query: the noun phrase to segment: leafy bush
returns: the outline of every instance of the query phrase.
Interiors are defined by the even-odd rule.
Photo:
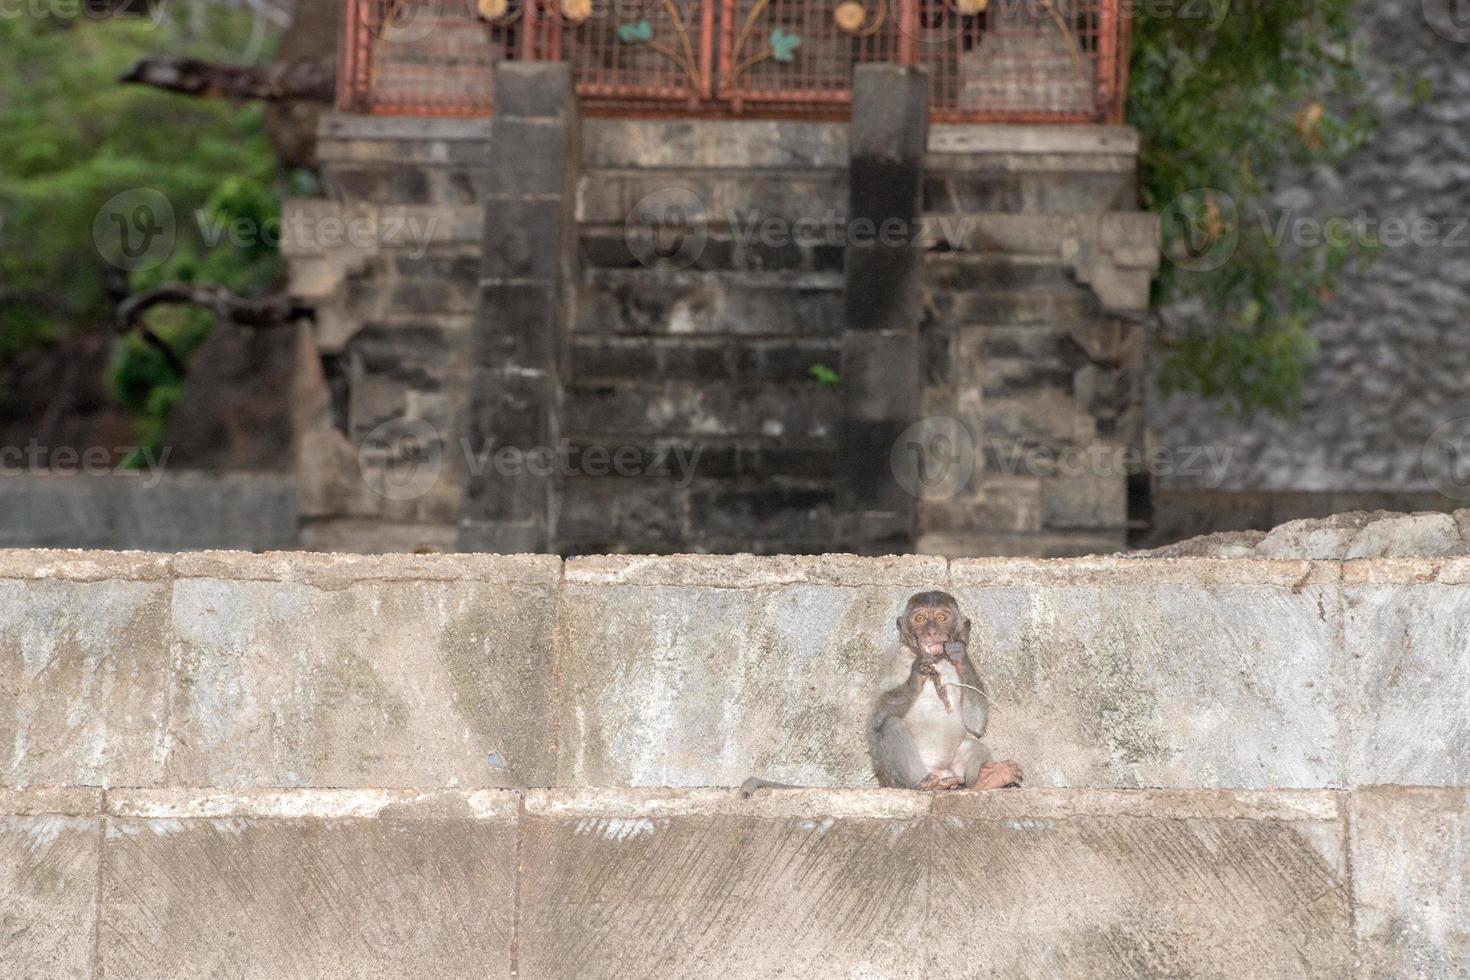
[[[244,247],[207,242],[195,214],[244,217],[257,221],[279,212],[273,187],[280,179],[273,151],[262,133],[259,108],[175,95],[116,81],[139,58],[158,53],[182,54],[177,31],[146,17],[107,18],[0,17],[0,362],[32,346],[107,327],[113,319],[108,290],[136,292],[169,278],[218,283],[246,292],[264,287],[279,275],[272,243]],[[178,235],[176,249],[160,268],[130,274],[107,264],[94,241],[93,226],[105,204],[117,193],[139,188],[156,190],[172,204]],[[162,428],[160,415],[177,395],[178,379],[159,355],[134,338],[121,342],[109,381],[123,402],[140,414],[142,431]],[[162,309],[149,313],[149,324],[185,357],[207,334],[210,317],[197,311]],[[250,29],[227,13],[210,23],[202,53],[218,54],[219,38]]]
[[[1351,41],[1351,0],[1215,0],[1202,4],[1137,5],[1127,115],[1143,136],[1142,191],[1144,207],[1163,214],[1164,265],[1155,286],[1161,387],[1219,399],[1228,410],[1289,411],[1300,396],[1305,369],[1315,347],[1310,325],[1331,299],[1334,283],[1346,265],[1372,253],[1372,241],[1339,241],[1308,249],[1293,249],[1272,241],[1273,222],[1259,220],[1274,182],[1294,165],[1337,161],[1366,141],[1375,120],[1365,105]],[[1224,264],[1189,260],[1233,243],[1233,252]],[[1184,15],[1191,10],[1212,15],[1204,19]]]

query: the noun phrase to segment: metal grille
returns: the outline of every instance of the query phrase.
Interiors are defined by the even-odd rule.
[[[590,112],[842,116],[848,111],[853,66],[873,61],[925,65],[931,77],[933,117],[940,121],[1077,122],[1121,119],[1129,23],[1119,0],[348,0],[339,97],[343,109],[383,113],[480,115],[493,107],[493,63],[505,57],[568,61],[585,106]]]
[[[417,115],[487,115],[493,107],[493,71],[496,61],[518,56],[524,43],[526,0],[348,0],[339,89],[339,105],[351,111]],[[492,22],[479,15],[480,8],[499,15]]]
[[[537,57],[570,62],[580,97],[598,103],[634,104],[642,100],[695,103],[712,98],[712,44],[714,13],[713,3],[685,0],[542,0],[537,30]]]

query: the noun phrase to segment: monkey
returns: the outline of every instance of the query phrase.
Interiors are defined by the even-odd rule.
[[[982,741],[988,722],[988,691],[967,654],[971,623],[962,615],[954,598],[945,593],[931,590],[911,596],[897,622],[900,644],[891,657],[890,674],[881,687],[867,722],[868,747],[879,786],[919,790],[994,789],[1021,783],[1024,773],[1015,761],[992,762]],[[747,798],[760,789],[793,789],[799,787],[751,777],[740,787],[740,795]]]
[[[892,655],[888,675],[868,717],[867,736],[874,772],[880,786],[930,791],[965,788],[996,789],[1021,783],[1024,773],[1015,761],[992,762],[982,739],[988,723],[988,690],[967,655],[971,625],[952,596],[935,590],[912,595],[898,620],[899,649]]]

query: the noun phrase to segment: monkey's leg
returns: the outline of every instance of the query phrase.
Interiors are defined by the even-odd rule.
[[[989,750],[980,740],[971,738],[964,741],[957,755],[964,759],[965,787],[972,789],[997,789],[1020,783],[1024,777],[1021,767],[1014,761],[992,762]]]
[[[872,737],[872,751],[875,774],[880,786],[888,788],[918,789],[930,774],[921,760],[907,726],[901,718],[891,717],[884,721],[879,729]]]
[[[966,737],[956,754],[956,769],[964,774],[964,788],[975,788],[982,768],[991,761],[991,754],[987,746],[980,740],[972,737]]]

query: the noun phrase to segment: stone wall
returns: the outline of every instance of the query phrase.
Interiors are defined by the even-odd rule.
[[[87,548],[156,551],[219,549],[261,551],[295,547],[300,530],[295,481],[290,477],[268,474],[139,471],[89,475],[27,474],[0,477],[0,548]]]
[[[871,786],[862,724],[895,619],[909,593],[937,587],[953,592],[973,622],[972,653],[993,687],[992,747],[1024,762],[1031,785],[1061,787],[1342,788],[1381,783],[1470,785],[1470,717],[1463,700],[1470,559],[1263,560],[820,558],[463,556],[363,556],[0,552],[0,677],[0,777],[6,785],[391,787],[596,785],[675,786],[736,785],[751,774],[812,786]]]
[[[0,551],[0,678],[0,972],[7,976],[364,975],[670,976],[696,974],[866,976],[1454,976],[1470,969],[1467,716],[1463,700],[1470,560],[1017,560],[695,557],[181,555]],[[972,650],[993,685],[992,746],[1023,760],[1032,789],[932,795],[870,788],[862,753],[861,722],[881,646],[907,593],[937,586],[953,590],[974,622]],[[752,772],[828,787],[740,796],[728,787]]]
[[[1015,453],[1136,446],[1141,440],[1137,328],[1155,255],[1151,219],[1134,211],[1135,136],[1106,127],[935,126],[930,135],[918,241],[924,248],[921,377],[900,379],[889,356],[862,370],[845,349],[851,162],[847,125],[838,123],[598,118],[583,121],[575,197],[577,243],[564,302],[556,437],[550,551],[564,553],[701,551],[791,553],[850,550],[1070,554],[1121,548],[1128,518],[1127,477],[1119,469],[1062,480],[1016,470]],[[333,202],[289,202],[307,228],[356,217],[374,229],[364,248],[341,247],[320,234],[288,250],[295,294],[318,308],[317,352],[305,351],[300,472],[305,546],[365,550],[451,548],[466,466],[487,466],[485,432],[465,430],[472,325],[529,322],[529,309],[480,304],[478,248],[509,256],[547,252],[544,220],[529,219],[486,230],[481,212],[492,187],[492,123],[334,116],[323,122],[321,156]],[[880,393],[920,385],[925,413],[966,426],[977,475],[958,495],[922,500],[917,515],[886,531],[877,515],[843,521],[853,505],[837,498],[854,481],[838,471],[843,416],[864,401],[847,397],[866,377]],[[550,164],[529,147],[500,166],[511,179],[530,179]],[[891,437],[865,462],[887,478]],[[853,526],[884,536],[881,548],[851,542]],[[436,438],[426,476],[419,436]],[[541,548],[518,538],[493,549]],[[609,466],[621,450],[629,477]],[[522,417],[515,405],[502,405],[500,418]],[[493,499],[516,496],[503,481]],[[412,487],[395,484],[406,465]]]
[[[1470,51],[1470,33],[1454,4],[1443,0],[1393,0],[1356,5],[1360,59],[1379,126],[1369,145],[1341,165],[1288,175],[1272,201],[1266,221],[1364,215],[1382,238],[1393,232],[1385,222],[1431,220],[1432,237],[1406,241],[1402,231],[1361,271],[1345,270],[1331,306],[1312,329],[1322,346],[1310,369],[1301,411],[1288,418],[1225,417],[1215,407],[1184,396],[1153,400],[1150,422],[1161,444],[1173,447],[1206,447],[1234,453],[1222,481],[1175,475],[1163,481],[1165,487],[1251,491],[1430,492],[1435,488],[1420,456],[1437,426],[1470,415],[1464,392],[1470,359],[1463,328],[1470,305]],[[1449,432],[1463,468],[1465,424]],[[1277,514],[1278,518],[1313,516],[1318,507]]]
[[[744,801],[728,791],[611,790],[95,790],[0,790],[0,914],[8,931],[0,957],[4,975],[130,978],[169,975],[281,978],[335,976],[529,977],[808,976],[1057,976],[1450,977],[1470,967],[1464,905],[1470,898],[1465,790],[1385,788],[1352,792],[1018,791],[932,795],[891,791],[780,791]]]
[[[975,465],[973,475],[954,493],[929,493],[921,508],[917,551],[936,554],[1061,556],[1122,550],[1130,520],[1130,479],[1121,454],[1144,447],[1145,316],[1157,257],[1154,217],[1137,211],[1138,134],[1121,127],[995,127],[940,127],[932,137],[923,200],[932,246],[926,257],[924,417],[958,419]]]

